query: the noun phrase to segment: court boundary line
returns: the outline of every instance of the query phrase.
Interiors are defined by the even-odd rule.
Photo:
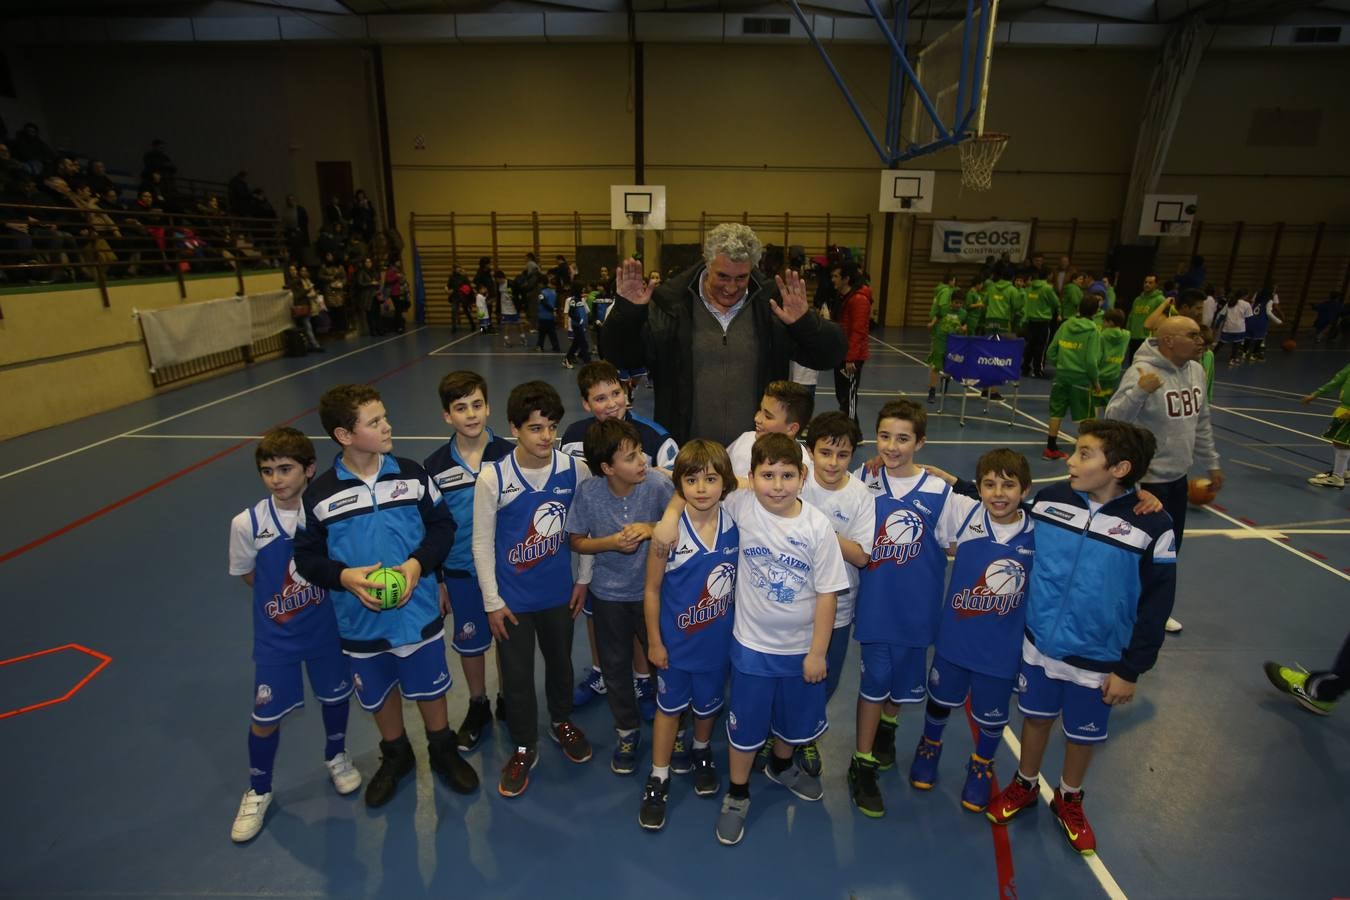
[[[60,696],[6,711],[0,713],[0,720],[20,715],[68,701],[78,693],[96,676],[112,662],[112,657],[76,643],[69,643],[64,645],[1,660],[0,667],[17,663],[67,650],[79,651],[97,660],[98,664],[81,678],[65,693]]]
[[[36,462],[0,475],[0,481],[67,458],[122,438],[131,436],[143,430],[161,425],[308,373],[358,354],[404,338],[423,330],[427,326],[420,326],[404,333],[348,352],[263,383],[205,403],[155,421]]]
[[[1288,543],[1266,535],[1261,535],[1260,539],[1268,542],[1345,581],[1350,581],[1350,574],[1316,558]],[[1211,505],[1205,507],[1208,511],[1241,528],[1251,531],[1275,530],[1256,525],[1249,524]]]
[[[1295,429],[1235,410],[1236,409],[1211,403],[1209,407],[1213,410],[1223,412],[1256,422],[1270,427],[1316,440],[1325,445],[1330,445],[1330,441],[1317,435]]]

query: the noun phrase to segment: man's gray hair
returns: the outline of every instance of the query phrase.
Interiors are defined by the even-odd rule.
[[[709,264],[720,254],[735,262],[749,261],[753,266],[758,265],[763,253],[763,245],[753,230],[746,225],[738,223],[721,223],[708,232],[703,245],[703,254],[705,262]]]

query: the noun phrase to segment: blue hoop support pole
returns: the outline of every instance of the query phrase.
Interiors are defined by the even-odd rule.
[[[909,63],[903,48],[882,15],[875,0],[864,0],[890,46],[893,54],[893,60],[899,64],[913,85],[916,94],[941,135],[950,141],[952,133],[942,121],[931,100],[927,95]],[[797,7],[797,0],[792,0],[793,6]]]
[[[797,0],[789,0],[795,14],[806,33],[818,52],[853,113],[862,127],[883,164],[889,165],[893,158],[892,154],[879,142],[850,91],[808,22]]]

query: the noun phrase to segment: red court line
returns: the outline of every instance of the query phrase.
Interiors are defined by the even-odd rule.
[[[1000,826],[990,822],[999,887],[998,897],[1002,900],[1016,900],[1017,896],[1014,865],[1007,826]],[[967,721],[973,740],[977,741],[979,736],[979,727],[972,717],[969,696],[964,707],[967,717]],[[991,776],[991,798],[997,796],[1000,790],[999,784],[996,776]]]
[[[54,531],[0,555],[0,564],[5,563],[101,517],[191,473],[223,458],[252,443],[250,439],[235,444],[178,471],[133,493],[69,523]],[[387,378],[429,358],[431,354],[425,354],[370,379],[367,383],[372,384]],[[277,426],[290,424],[314,411],[318,407],[311,407],[277,424]]]
[[[68,701],[112,661],[111,657],[78,644],[72,643],[16,657],[0,660],[0,666],[8,665],[50,654],[67,650],[76,650],[99,660],[99,663],[67,692],[59,697],[0,713],[0,720]]]

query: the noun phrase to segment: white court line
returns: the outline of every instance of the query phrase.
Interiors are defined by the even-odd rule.
[[[1285,415],[1295,415],[1325,419],[1328,413],[1307,412],[1299,410],[1241,407],[1233,407],[1231,406],[1226,408],[1230,411],[1263,412]]]
[[[1255,469],[1269,472],[1274,470],[1270,467],[1261,465],[1234,458],[1228,460],[1233,463]]]
[[[1185,537],[1198,536],[1225,536],[1236,539],[1245,539],[1255,537],[1266,539],[1280,540],[1289,535],[1350,535],[1350,529],[1321,529],[1260,527],[1243,529],[1222,528],[1206,529],[1186,529]]]
[[[1302,559],[1345,581],[1350,581],[1350,575],[1297,549],[1289,544],[1267,536],[1262,535],[1262,539],[1266,540],[1273,545]],[[1270,530],[1251,526],[1211,506],[1206,509],[1211,513],[1243,529],[1253,531]]]
[[[233,441],[258,439],[262,435],[254,434],[239,434],[233,435],[211,434],[188,434],[139,433],[119,436],[119,438],[143,440],[229,440]],[[443,442],[449,440],[449,435],[427,436],[402,435],[395,433],[393,437],[397,441],[438,441]],[[330,439],[327,434],[307,435],[312,441],[326,441]]]
[[[124,438],[133,436],[144,430],[161,425],[308,373],[350,357],[407,337],[423,329],[426,326],[419,326],[399,335],[351,351],[305,368],[183,411],[127,431],[68,451],[0,475],[0,481]]]
[[[1350,524],[1350,518],[1334,518],[1332,519],[1314,520],[1273,524],[1269,524],[1263,527],[1273,529],[1296,528],[1304,528],[1309,526],[1328,525],[1337,525]]]
[[[1250,415],[1227,407],[1211,404],[1211,409],[1227,413],[1284,431],[1317,440],[1320,436],[1281,425],[1259,417]],[[1330,444],[1330,440],[1320,439],[1320,443]]]
[[[1266,393],[1300,399],[1307,395],[1294,392],[1253,385],[1248,385],[1216,380],[1216,384],[1241,390]],[[1335,399],[1318,397],[1314,402],[1330,403],[1335,404]]]
[[[1129,900],[1107,868],[1099,853],[1090,856],[1080,857],[1083,859],[1105,893],[1112,900]],[[1021,757],[1021,747],[1019,739],[1009,726],[1004,726],[1002,738],[1019,761]],[[1039,779],[1039,792],[1047,806],[1053,801],[1054,793],[1046,779]]]

